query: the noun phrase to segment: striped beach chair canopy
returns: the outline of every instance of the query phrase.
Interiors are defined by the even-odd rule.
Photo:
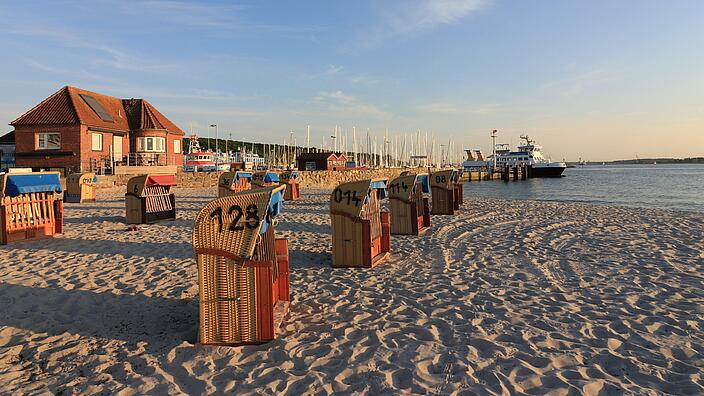
[[[336,214],[342,214],[352,218],[359,218],[363,208],[369,201],[371,194],[377,194],[377,198],[382,199],[386,197],[388,179],[382,178],[378,179],[370,179],[350,182],[341,184],[335,189],[331,195],[330,203],[331,213]]]
[[[214,200],[205,205],[195,218],[193,237],[193,243],[196,253],[212,254],[232,259],[241,262],[251,259],[259,236],[264,234],[273,224],[275,219],[281,212],[284,200],[283,195],[285,186],[274,186],[251,190],[247,190]]]
[[[173,174],[149,174],[147,175],[136,176],[129,179],[127,189],[128,192],[138,196],[144,196],[145,187],[158,186],[170,187],[177,185],[176,176]]]
[[[256,186],[264,186],[265,184],[276,183],[280,181],[279,177],[277,173],[272,171],[261,171],[255,172],[252,176],[252,184]]]
[[[70,185],[80,186],[81,185],[89,185],[97,183],[98,180],[96,175],[93,173],[87,172],[85,173],[74,173],[67,176],[66,180],[67,186]]]
[[[218,185],[225,187],[228,189],[232,189],[235,184],[240,180],[245,179],[251,181],[252,177],[252,173],[243,171],[232,171],[228,172],[223,172],[219,177]]]
[[[389,198],[400,199],[408,202],[419,187],[423,193],[430,193],[430,186],[428,174],[413,174],[407,173],[390,181],[387,189],[388,191]]]
[[[453,169],[446,169],[431,173],[430,178],[430,187],[438,187],[447,190],[452,189],[452,185],[458,180],[457,171]]]
[[[54,192],[58,193],[62,191],[60,180],[60,176],[58,172],[37,172],[33,173],[22,173],[4,174],[1,179],[0,194],[0,198],[7,196],[14,197],[22,194],[42,192]]]
[[[299,177],[299,172],[297,171],[284,171],[280,173],[279,177],[281,181],[285,182],[294,181],[298,179]]]

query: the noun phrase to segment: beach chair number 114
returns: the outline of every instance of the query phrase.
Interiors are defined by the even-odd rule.
[[[359,206],[361,199],[357,197],[357,191],[352,191],[348,190],[343,192],[339,187],[334,190],[334,199],[336,203],[341,203],[345,197],[347,201],[347,205],[354,203],[354,206]]]
[[[398,193],[402,190],[405,192],[409,191],[408,190],[408,185],[404,182],[400,182],[402,183],[394,183],[389,186],[390,189],[393,194]]]
[[[258,227],[260,222],[260,218],[258,214],[258,208],[254,203],[247,206],[246,212],[238,205],[230,206],[226,213],[230,216],[235,215],[228,228],[229,231],[238,231],[243,230],[245,226],[250,229],[254,229]],[[210,213],[209,217],[217,219],[219,227],[219,232],[223,231],[223,207],[217,207]],[[245,225],[238,225],[243,216],[245,216]]]

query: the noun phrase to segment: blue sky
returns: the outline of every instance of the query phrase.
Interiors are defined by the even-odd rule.
[[[116,96],[146,98],[181,127],[207,135],[209,123],[218,123],[221,136],[232,132],[233,138],[282,143],[292,129],[299,145],[304,141],[305,127],[310,123],[315,146],[337,126],[382,134],[387,127],[391,135],[426,131],[442,142],[452,138],[456,146],[490,148],[489,131],[499,129],[503,141],[516,144],[520,133],[531,133],[554,158],[604,160],[634,156],[704,156],[704,1],[500,1],[496,0],[276,1],[205,2],[193,1],[58,1],[0,2],[0,50],[4,56],[0,76],[0,116],[6,124],[62,86],[71,85]]]

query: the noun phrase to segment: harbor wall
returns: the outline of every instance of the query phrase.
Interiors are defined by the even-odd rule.
[[[299,181],[301,188],[332,188],[344,182],[367,179],[380,178],[386,178],[391,179],[399,176],[401,172],[408,169],[378,169],[376,170],[354,170],[332,171],[301,171]],[[217,186],[218,179],[221,173],[217,172],[176,172],[178,186],[186,188],[213,187]],[[125,175],[98,176],[98,188],[107,188],[126,185],[128,180],[135,175]],[[419,172],[428,172],[425,169]]]

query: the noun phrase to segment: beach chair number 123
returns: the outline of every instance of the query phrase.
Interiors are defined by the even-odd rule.
[[[260,222],[260,219],[258,215],[258,207],[254,204],[247,205],[246,214],[239,205],[234,205],[229,207],[227,214],[231,216],[235,213],[234,217],[228,228],[229,231],[239,231],[244,229],[245,225],[247,228],[254,229],[258,227]],[[210,213],[209,217],[217,219],[219,227],[219,232],[223,231],[223,207],[217,207]],[[238,225],[243,216],[245,216],[245,224],[243,225]]]
[[[340,203],[344,200],[345,196],[347,200],[347,205],[350,205],[353,201],[355,206],[359,206],[361,199],[357,197],[357,191],[352,191],[348,190],[344,192],[339,188],[334,189],[334,199],[336,203]]]

